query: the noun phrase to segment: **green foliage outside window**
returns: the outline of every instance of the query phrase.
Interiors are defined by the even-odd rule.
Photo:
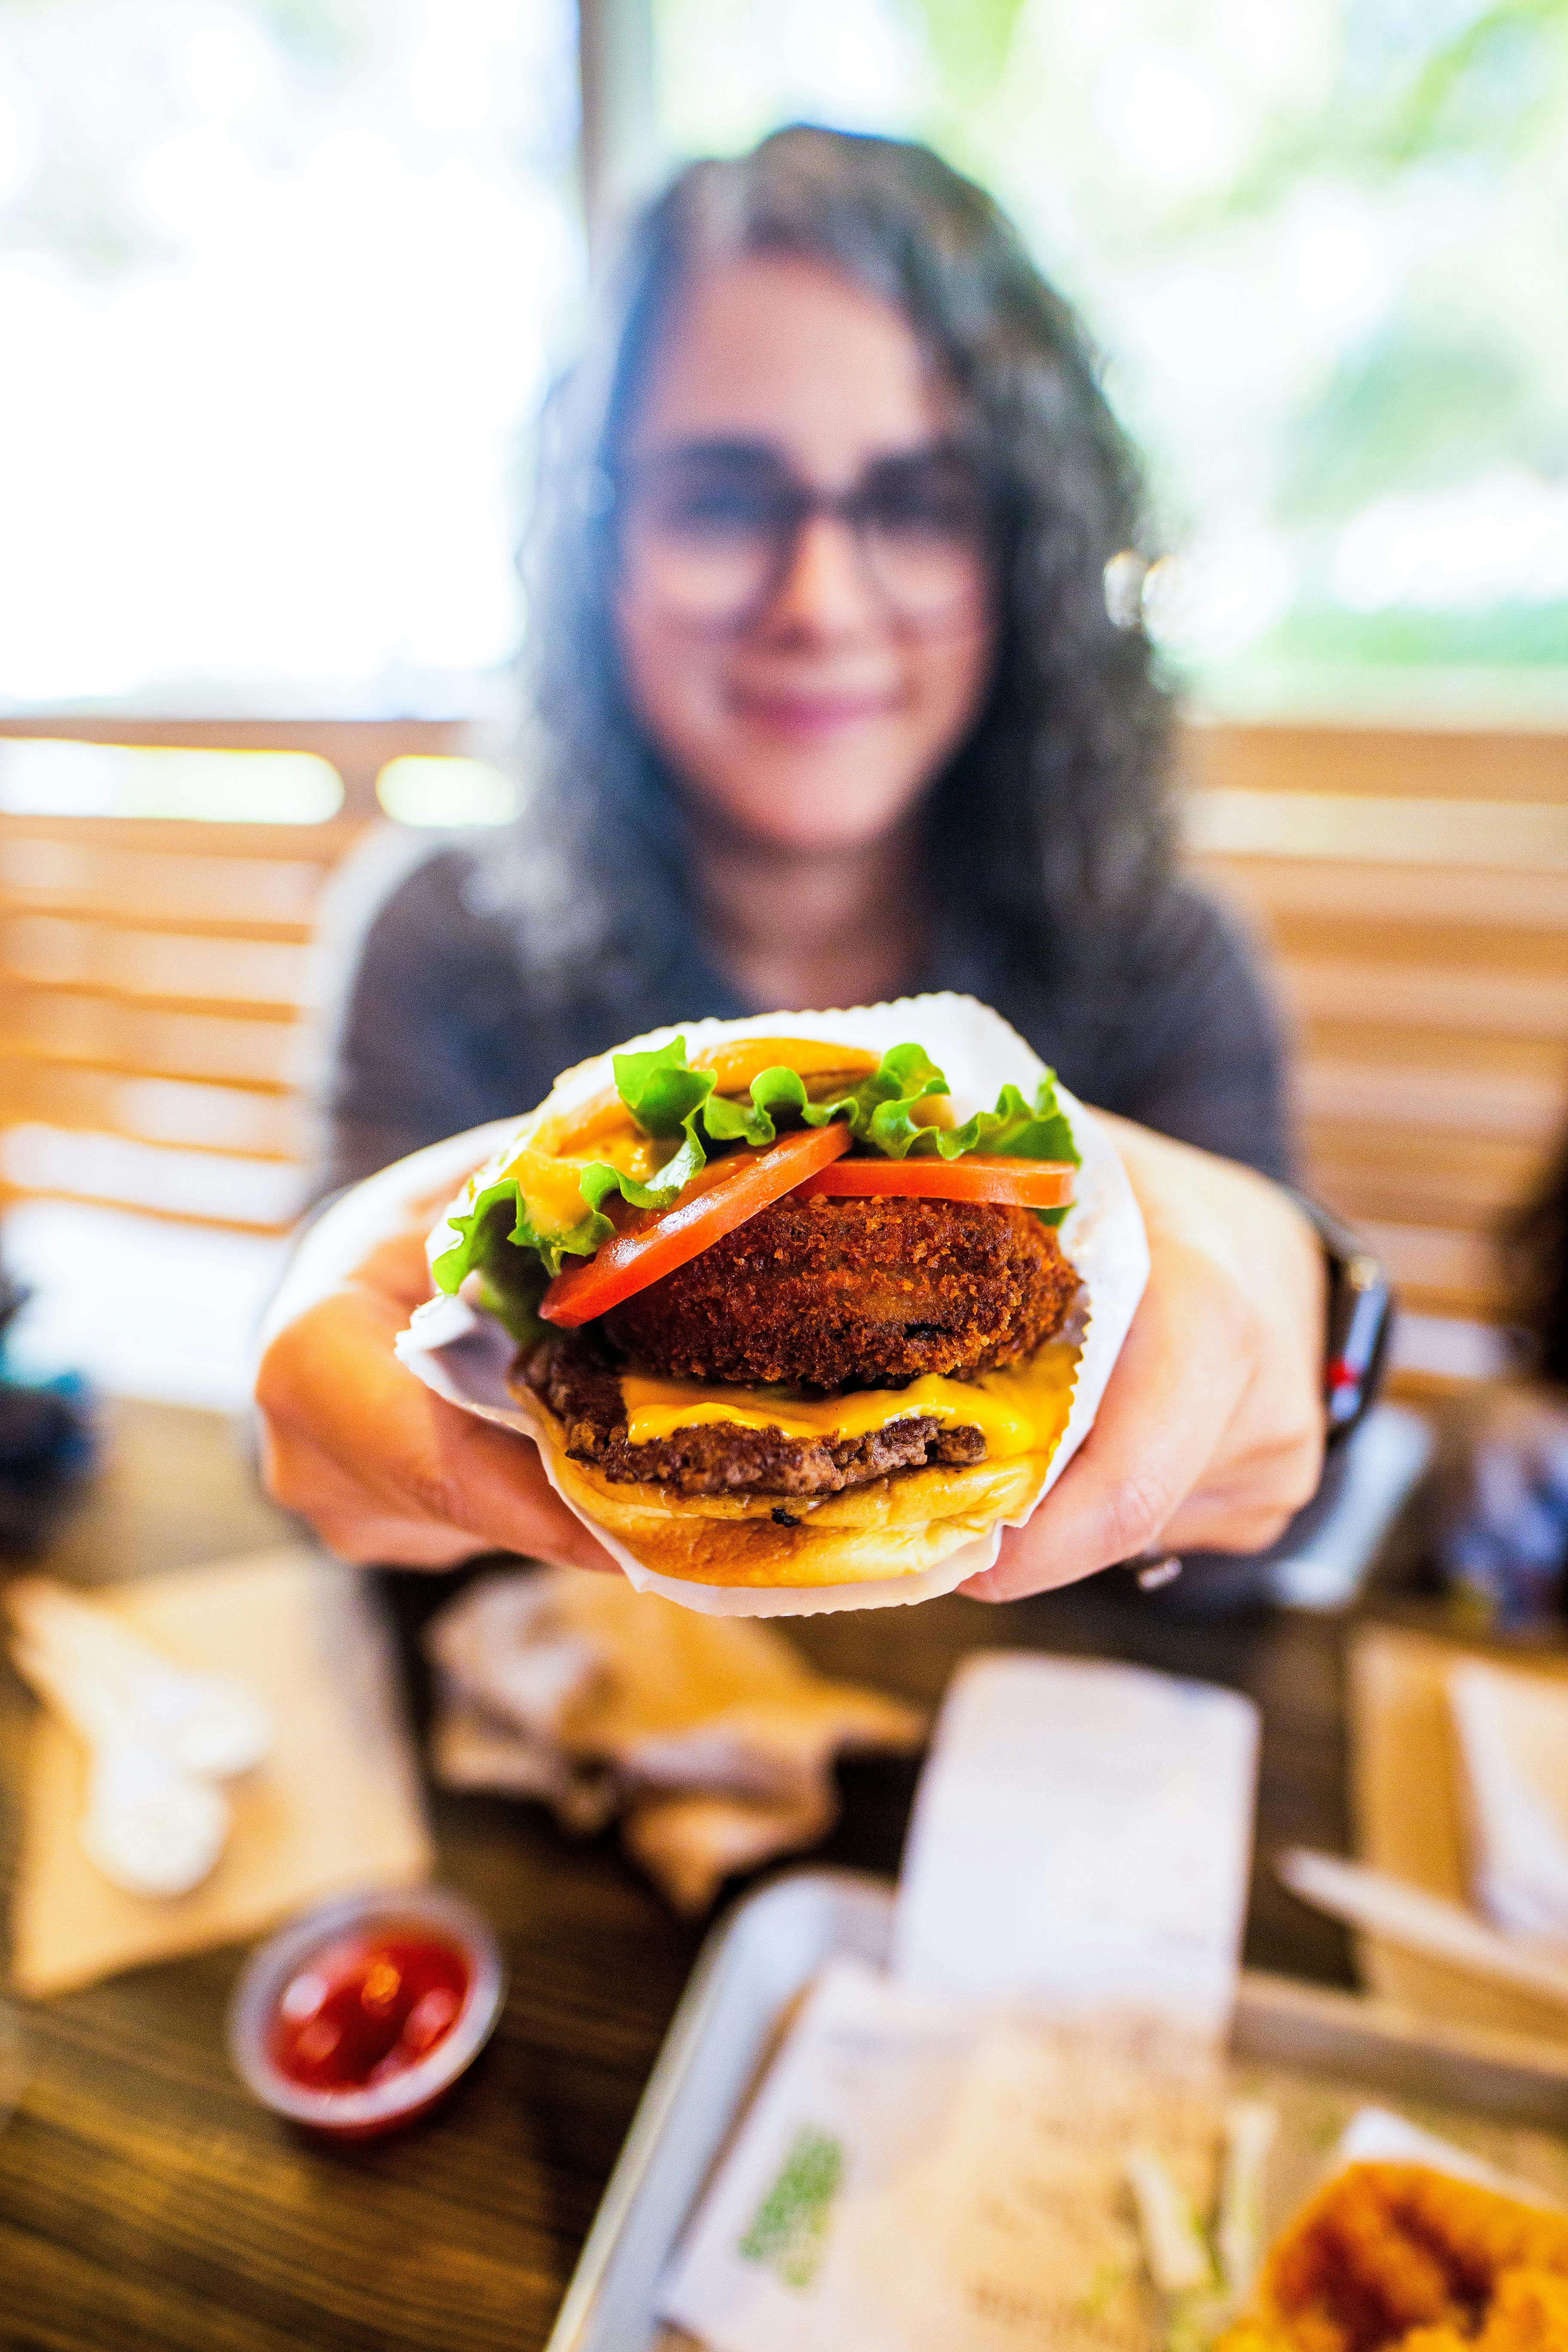
[[[806,117],[925,137],[989,185],[1022,222],[1046,268],[1080,304],[1106,355],[1108,388],[1152,461],[1162,541],[1188,550],[1192,594],[1176,654],[1214,699],[1233,709],[1351,708],[1560,716],[1568,709],[1568,0],[656,0],[667,132],[677,150],[740,145],[775,121]]]

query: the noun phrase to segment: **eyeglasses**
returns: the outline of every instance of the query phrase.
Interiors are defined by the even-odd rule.
[[[941,443],[877,459],[849,491],[831,497],[801,481],[766,445],[717,442],[691,446],[627,465],[616,484],[615,510],[623,584],[628,592],[687,624],[715,628],[741,628],[765,611],[789,574],[803,530],[817,517],[837,520],[852,531],[867,587],[895,618],[925,633],[956,626],[973,614],[984,585],[991,506],[977,467],[963,451]]]

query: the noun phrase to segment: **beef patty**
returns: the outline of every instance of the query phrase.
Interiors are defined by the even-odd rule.
[[[909,1416],[865,1437],[835,1440],[790,1437],[777,1427],[753,1431],[727,1423],[698,1423],[647,1444],[630,1444],[617,1369],[592,1337],[573,1332],[550,1339],[540,1345],[521,1366],[524,1377],[564,1426],[566,1452],[616,1483],[647,1482],[673,1487],[684,1495],[759,1494],[802,1497],[836,1493],[897,1470],[933,1464],[967,1465],[984,1458],[985,1442],[978,1426],[944,1427],[930,1415]],[[773,1516],[792,1524],[783,1507]]]
[[[783,1383],[826,1391],[896,1385],[927,1373],[963,1376],[1016,1361],[1061,1328],[1079,1280],[1061,1253],[1054,1231],[1023,1207],[899,1196],[864,1198],[786,1195],[600,1319],[611,1347],[646,1371],[668,1377],[751,1384]]]

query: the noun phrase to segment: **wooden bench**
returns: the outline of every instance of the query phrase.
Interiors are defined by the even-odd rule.
[[[375,779],[392,758],[464,751],[468,730],[456,723],[88,721],[0,721],[0,738],[29,736],[170,748],[312,751],[336,768],[344,783],[342,813],[327,823],[298,824],[0,814],[0,1199],[63,1196],[170,1218],[264,1233],[286,1232],[300,1209],[310,1145],[302,1104],[303,1049],[319,989],[313,946],[323,889],[368,824],[380,818]]]
[[[1190,728],[1184,747],[1188,832],[1198,868],[1237,904],[1264,943],[1298,1036],[1300,1109],[1310,1185],[1377,1240],[1413,1308],[1428,1316],[1490,1321],[1502,1305],[1490,1239],[1499,1214],[1529,1186],[1568,1110],[1568,733],[1218,726]],[[324,825],[292,826],[0,817],[0,1108],[5,1193],[70,1193],[265,1232],[287,1225],[299,1193],[303,1152],[299,1055],[312,987],[310,945],[322,887],[375,811],[374,775],[398,751],[462,750],[461,730],[434,726],[186,726],[147,720],[135,727],[72,723],[106,740],[317,749],[345,776],[344,814]],[[46,730],[0,722],[0,735]]]
[[[1264,941],[1298,1037],[1298,1097],[1309,1184],[1373,1238],[1393,1268],[1407,1307],[1426,1315],[1491,1322],[1504,1310],[1492,1238],[1500,1216],[1529,1189],[1568,1117],[1568,733],[1215,726],[1190,730],[1184,742],[1189,838],[1200,870],[1241,908]]]

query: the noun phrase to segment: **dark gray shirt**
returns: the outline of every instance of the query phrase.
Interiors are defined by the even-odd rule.
[[[671,922],[660,953],[636,971],[611,965],[567,990],[543,990],[531,975],[516,917],[473,887],[484,851],[466,845],[440,848],[393,888],[366,929],[339,1022],[327,1090],[327,1190],[355,1180],[429,1141],[535,1107],[564,1067],[661,1024],[759,1012],[706,960],[696,924]],[[967,992],[995,1006],[1081,1098],[1279,1177],[1289,1174],[1279,1026],[1251,957],[1231,921],[1201,892],[1182,884],[1076,976],[1048,977],[1018,968],[994,940],[947,915],[906,986]]]

